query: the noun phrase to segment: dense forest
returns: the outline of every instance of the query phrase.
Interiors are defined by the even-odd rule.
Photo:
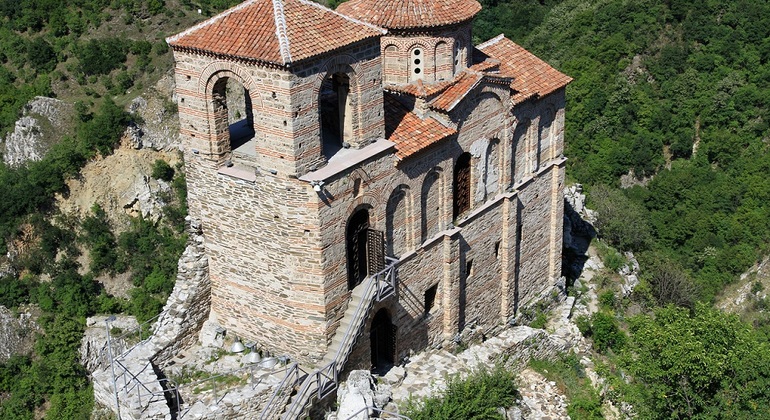
[[[741,319],[712,308],[718,294],[770,251],[770,171],[768,109],[770,98],[770,4],[764,1],[604,0],[485,0],[473,28],[477,43],[503,33],[575,79],[567,90],[566,149],[569,181],[585,184],[591,206],[598,210],[599,248],[607,266],[623,265],[622,251],[633,251],[640,262],[642,283],[630,297],[618,298],[609,274],[600,298],[602,311],[578,323],[598,351],[593,357],[613,389],[604,398],[629,403],[642,418],[758,418],[770,410],[770,365],[766,360],[770,330],[769,303],[764,297],[745,303],[754,311]],[[66,219],[56,213],[52,196],[66,191],[64,180],[75,175],[91,159],[111,153],[131,116],[121,108],[172,66],[164,37],[233,4],[234,0],[72,0],[1,0],[0,9],[0,135],[12,128],[24,104],[35,95],[55,96],[77,104],[77,130],[57,144],[43,160],[20,168],[0,167],[0,252],[21,235],[33,238],[34,248],[13,262],[15,274],[0,277],[0,303],[10,308],[38,304],[44,329],[32,356],[16,356],[0,366],[0,417],[10,419],[52,418],[86,418],[93,405],[91,390],[76,355],[87,315],[124,312],[146,319],[159,311],[174,282],[177,258],[184,245],[184,177],[178,170],[158,161],[153,175],[171,181],[177,194],[160,224],[136,218],[128,232],[115,234],[97,205],[85,220]],[[129,272],[135,288],[128,300],[108,296],[94,279],[98,274]],[[600,418],[600,397],[590,391],[572,394],[572,418]],[[560,382],[581,369],[574,356],[547,368]],[[77,266],[81,249],[90,253],[90,267]]]
[[[66,179],[76,177],[87,162],[111,154],[134,116],[124,111],[123,106],[170,69],[173,61],[163,38],[237,2],[223,0],[200,3],[156,0],[77,0],[70,2],[47,0],[1,1],[0,10],[0,135],[5,136],[21,113],[22,106],[36,95],[54,96],[76,105],[76,129],[57,142],[42,160],[19,167],[0,166],[0,255],[15,250],[22,244],[25,251],[9,261],[0,261],[0,304],[12,309],[31,304],[39,308],[39,322],[43,329],[31,355],[17,355],[0,365],[0,419],[86,419],[93,409],[93,393],[78,353],[87,317],[99,313],[128,313],[143,322],[159,313],[176,280],[177,261],[185,245],[186,187],[183,173],[161,160],[156,161],[151,176],[169,182],[173,192],[163,200],[168,203],[159,223],[136,217],[128,228],[116,235],[102,208],[95,204],[90,215],[80,220],[57,213],[54,196],[68,193]],[[126,273],[133,284],[128,300],[108,295],[95,277]],[[88,252],[87,268],[80,265],[82,251]]]
[[[770,239],[770,156],[768,151],[770,106],[770,3],[750,1],[617,0],[513,1],[486,0],[473,34],[480,41],[502,32],[575,79],[567,91],[566,146],[569,180],[585,184],[591,206],[598,211],[599,246],[609,267],[623,265],[623,256],[616,251],[634,251],[641,266],[642,282],[631,296],[620,300],[609,275],[599,299],[603,311],[579,322],[582,332],[594,340],[598,360],[613,389],[604,397],[629,403],[642,418],[765,418],[770,408],[770,367],[761,354],[767,354],[770,325],[762,282],[753,283],[741,320],[711,307],[723,289],[768,254]],[[570,410],[575,418],[599,418],[596,396],[574,403]],[[566,377],[581,365],[567,362]]]

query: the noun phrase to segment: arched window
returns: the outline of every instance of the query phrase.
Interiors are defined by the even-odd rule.
[[[242,86],[237,80],[227,77],[222,77],[215,82],[212,93],[212,105],[215,131],[217,142],[215,154],[222,155],[232,151],[236,154],[244,154],[250,156],[256,156],[256,148],[254,142],[254,122],[252,102],[249,91]]]
[[[455,166],[453,181],[454,197],[453,204],[453,218],[456,219],[465,212],[470,209],[471,201],[471,155],[466,152],[459,157]]]
[[[528,119],[518,124],[514,133],[512,148],[511,165],[511,185],[514,185],[523,179],[528,170],[528,158],[527,154],[528,144],[528,134],[530,127],[530,123]]]
[[[344,143],[352,141],[353,133],[352,96],[350,92],[350,77],[344,73],[335,73],[327,76],[322,83],[319,93],[319,109],[321,124],[322,154],[328,159],[334,155],[342,148]]]

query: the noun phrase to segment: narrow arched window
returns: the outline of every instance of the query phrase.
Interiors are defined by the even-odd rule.
[[[471,155],[466,152],[459,157],[455,166],[453,182],[454,195],[453,216],[456,219],[465,212],[470,209],[471,199]]]
[[[410,57],[410,81],[414,81],[419,79],[423,79],[424,73],[424,56],[423,47],[417,46],[411,50]]]
[[[352,108],[350,89],[350,77],[342,72],[328,75],[323,81],[319,94],[319,108],[321,123],[322,153],[328,159],[335,155],[343,146],[346,142],[350,143],[353,137]]]

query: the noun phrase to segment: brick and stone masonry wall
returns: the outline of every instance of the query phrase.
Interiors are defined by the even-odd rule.
[[[399,297],[374,308],[372,315],[381,307],[387,308],[398,331],[398,358],[450,338],[469,323],[488,330],[511,318],[519,306],[540,296],[560,275],[560,220],[559,196],[563,182],[563,160],[542,161],[537,172],[527,171],[524,183],[507,193],[514,166],[508,163],[515,151],[504,106],[498,98],[505,95],[502,89],[484,87],[477,106],[459,110],[455,119],[463,121],[461,133],[456,141],[449,140],[399,164],[391,158],[375,159],[327,181],[325,188],[332,202],[321,207],[321,223],[325,227],[321,242],[330,256],[323,270],[327,279],[328,337],[332,336],[347,301],[345,230],[347,222],[357,208],[369,208],[372,228],[386,231],[386,237],[396,239],[390,250],[402,259],[399,268]],[[463,216],[456,228],[446,230],[452,221],[452,178],[454,159],[465,150],[472,153],[473,195],[474,203],[466,221]],[[351,366],[369,368],[368,323],[351,359]],[[427,317],[424,313],[424,292],[433,285],[438,285],[435,306]],[[536,124],[542,105],[534,104],[527,108]],[[530,142],[525,155],[535,160],[537,142]],[[469,259],[473,261],[471,276],[466,275]],[[521,225],[521,244],[515,243]],[[391,170],[394,163],[399,171]]]
[[[250,339],[263,339],[265,347],[289,353],[303,361],[320,359],[340,320],[348,300],[345,231],[349,218],[358,208],[369,208],[372,228],[384,231],[393,244],[390,251],[403,255],[420,249],[439,233],[441,256],[423,255],[403,264],[405,274],[410,264],[431,270],[400,276],[417,300],[436,283],[440,315],[427,321],[426,336],[448,338],[470,321],[489,326],[510,317],[521,300],[532,297],[558,274],[559,214],[557,185],[563,182],[563,169],[551,171],[563,137],[563,92],[517,106],[509,113],[508,87],[485,82],[468,95],[472,98],[442,118],[458,125],[459,136],[400,164],[388,151],[325,181],[324,197],[317,196],[308,185],[293,178],[322,164],[317,105],[319,85],[332,72],[352,73],[351,86],[356,102],[356,135],[353,147],[364,147],[383,133],[379,46],[374,40],[295,67],[292,71],[228,62],[177,53],[180,111],[187,158],[191,214],[202,219],[210,261],[214,315],[227,328]],[[209,90],[219,77],[234,77],[250,91],[255,111],[256,165],[222,170],[221,135],[216,132]],[[463,151],[472,153],[472,220],[452,231],[452,182],[455,160]],[[418,319],[417,310],[393,310],[394,319]],[[514,138],[513,129],[529,120],[521,142]],[[515,242],[521,225],[521,247]],[[466,274],[471,259],[474,272]],[[551,123],[540,124],[541,114]],[[472,321],[464,315],[473,312]]]
[[[323,79],[334,72],[347,72],[351,78],[351,90],[355,103],[353,147],[360,147],[384,134],[378,40],[368,40],[308,63],[300,63],[289,70],[245,63],[233,63],[176,52],[180,118],[182,127],[199,127],[197,131],[183,132],[189,189],[190,213],[201,219],[210,260],[213,316],[223,327],[272,351],[287,353],[300,360],[315,362],[325,353],[326,307],[323,291],[321,247],[318,243],[319,224],[314,206],[309,204],[312,187],[295,179],[310,167],[323,165],[319,132],[318,94]],[[237,161],[232,168],[220,166],[229,155],[218,152],[224,134],[217,132],[211,90],[221,76],[236,79],[248,89],[254,107],[256,158],[246,166]]]
[[[218,173],[216,169],[193,157],[189,160],[187,176],[191,211],[199,212],[203,226],[212,280],[212,312],[216,320],[230,332],[273,352],[287,353],[304,361],[321,358],[327,345],[322,335],[325,325],[320,253],[317,241],[318,223],[308,205],[308,198],[313,189],[306,183],[262,173],[253,182]]]
[[[381,45],[383,68],[383,81],[387,84],[404,84],[419,79],[429,83],[442,80],[450,80],[458,73],[468,67],[471,54],[470,31],[470,21],[462,24],[437,29],[429,33],[423,31],[416,33],[405,31],[392,31],[381,39]],[[420,49],[420,73],[415,75],[414,70],[415,49]]]

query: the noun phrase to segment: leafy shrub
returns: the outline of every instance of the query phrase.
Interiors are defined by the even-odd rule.
[[[663,306],[670,304],[691,308],[700,297],[698,288],[686,272],[677,264],[664,256],[657,254],[644,254],[642,258],[645,269],[642,274],[650,285],[652,293],[659,305]]]
[[[606,268],[616,273],[620,271],[627,262],[626,258],[613,248],[607,248],[607,251],[603,255],[603,262]]]
[[[548,380],[556,382],[558,389],[568,397],[569,403],[567,410],[570,417],[576,419],[602,419],[601,408],[601,400],[585,374],[585,370],[577,355],[571,352],[554,361],[533,359],[530,363],[531,367],[545,376]]]
[[[600,236],[616,247],[623,251],[628,250],[637,251],[648,247],[652,238],[651,230],[646,217],[646,210],[641,206],[630,200],[620,191],[604,185],[597,185],[590,190],[590,199],[597,213],[596,227]]]
[[[590,337],[591,333],[591,318],[585,315],[580,315],[575,318],[575,323],[581,333],[585,337]]]
[[[117,261],[116,240],[107,219],[106,213],[98,204],[94,204],[92,208],[92,214],[86,217],[81,224],[82,232],[80,239],[89,249],[90,261],[89,269],[96,274],[106,271],[112,273],[119,271],[116,268]]]
[[[628,337],[619,329],[617,321],[612,315],[602,312],[597,312],[592,315],[591,322],[591,336],[598,350],[603,352],[609,349],[618,350],[624,347]]]
[[[637,408],[640,418],[761,418],[770,408],[770,363],[766,356],[770,349],[749,326],[743,323],[734,315],[727,314],[703,304],[696,304],[693,310],[671,306],[657,309],[653,316],[641,316],[630,319],[630,353],[620,361],[630,375],[631,390],[623,397]]]
[[[164,181],[169,182],[173,179],[175,172],[173,168],[165,161],[161,159],[156,159],[153,165],[151,174],[153,178],[160,179]]]
[[[608,309],[613,309],[617,301],[614,290],[605,290],[598,296],[599,303],[603,308]]]
[[[79,62],[79,71],[86,75],[97,75],[106,74],[115,69],[120,67],[126,60],[129,47],[127,42],[120,38],[106,38],[104,39],[92,39],[86,42],[79,44],[75,50],[75,54]]]
[[[455,420],[499,418],[498,407],[512,407],[518,395],[515,385],[515,374],[499,366],[491,370],[483,369],[464,379],[454,378],[450,380],[445,393],[442,397],[430,397],[420,403],[410,402],[405,415],[414,420],[431,420],[436,419]]]

